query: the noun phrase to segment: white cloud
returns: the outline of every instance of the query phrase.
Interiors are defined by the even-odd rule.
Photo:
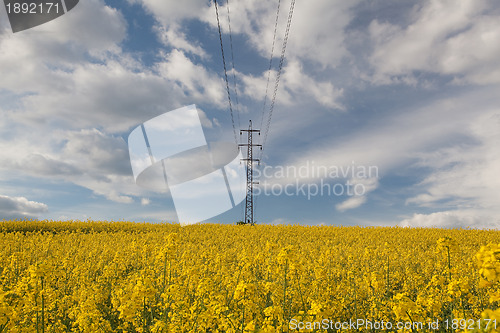
[[[306,74],[304,69],[300,62],[296,60],[292,60],[288,62],[283,74],[283,86],[290,92],[289,96],[295,96],[291,102],[298,102],[304,94],[311,96],[321,105],[332,109],[345,110],[345,106],[338,101],[343,95],[343,89],[337,88],[329,81],[318,82]],[[282,93],[283,89],[279,92]],[[284,98],[280,98],[281,101]]]
[[[319,80],[316,74],[308,70],[312,67],[304,65],[312,63],[330,69],[338,67],[342,59],[348,55],[345,38],[345,29],[354,15],[351,10],[359,1],[335,1],[313,0],[306,3],[296,2],[286,53],[286,58],[281,79],[277,102],[287,105],[300,102],[309,103],[313,101],[327,108],[344,110],[345,106],[338,100],[343,96],[343,90],[334,85],[332,78]],[[241,34],[247,37],[249,41],[248,48],[256,50],[264,59],[269,59],[273,41],[277,3],[260,0],[258,1],[238,1],[231,2],[231,21],[233,33]],[[262,68],[262,76],[250,75],[243,75],[240,79],[244,84],[243,91],[245,95],[263,101],[267,79],[267,68]],[[289,10],[290,1],[281,1],[279,19],[274,50],[274,57],[273,68],[278,67]],[[215,21],[211,12],[202,19],[215,28]],[[273,69],[268,95],[272,96],[276,71]],[[222,25],[223,30],[228,33],[226,21]],[[223,6],[219,11],[225,14],[227,9]]]
[[[134,3],[141,4],[146,10],[157,18],[162,24],[167,25],[173,22],[178,22],[185,19],[196,18],[202,16],[204,11],[209,10],[209,3],[205,0],[185,0],[180,4],[174,1],[152,0],[128,0],[129,3]]]
[[[286,225],[290,223],[287,219],[283,218],[277,218],[273,220],[270,222],[265,224],[272,225]]]
[[[122,50],[120,45],[125,37],[126,22],[119,12],[106,6],[99,0],[91,0],[61,18],[43,26],[47,33],[20,33],[13,36],[4,35],[0,40],[0,70],[2,77],[0,88],[19,95],[17,103],[18,109],[6,109],[7,121],[25,124],[30,126],[63,127],[77,129],[99,127],[113,133],[126,132],[132,126],[162,113],[193,102],[221,105],[225,102],[224,88],[220,77],[204,67],[191,61],[179,49],[167,54],[154,68],[147,68]],[[93,25],[92,19],[100,20]],[[85,21],[79,16],[87,15]]]
[[[224,92],[225,92],[222,78],[206,69],[203,65],[194,64],[181,50],[174,50],[166,56],[164,61],[158,64],[158,70],[162,75],[179,84],[180,86],[192,99],[207,102],[220,106],[225,105],[226,101]]]
[[[149,210],[139,215],[130,214],[128,218],[133,221],[137,221],[164,222],[172,223],[173,222],[178,221],[177,215],[175,211],[176,210],[151,211]]]
[[[277,95],[277,102],[288,107],[292,105],[304,105],[314,103],[329,109],[344,111],[345,107],[341,101],[344,92],[342,88],[337,88],[328,80],[319,81],[308,75],[301,62],[295,59],[289,61],[283,69],[280,81],[279,91]],[[242,92],[247,96],[257,101],[263,101],[265,97],[268,73],[266,70],[261,76],[245,75],[238,72],[238,76],[242,85]],[[268,104],[272,98],[277,71],[271,70],[270,83],[268,89]]]
[[[264,100],[266,91],[265,90],[267,79],[268,71],[259,76],[255,76],[251,74],[246,75],[238,73],[239,82],[241,83],[241,92],[247,96],[255,100]],[[276,75],[276,71],[271,71],[271,77],[270,81],[272,82]],[[271,83],[270,82],[269,92],[272,88]]]
[[[348,210],[357,208],[364,204],[366,201],[366,196],[357,196],[355,197],[351,197],[341,203],[336,205],[336,209],[341,212]]]
[[[163,44],[185,52],[196,55],[203,59],[208,58],[208,55],[198,41],[192,41],[183,29],[182,23],[187,20],[194,19],[201,19],[204,17],[209,17],[214,18],[208,13],[215,15],[207,0],[184,0],[181,5],[178,3],[170,1],[152,0],[127,0],[131,3],[139,4],[149,13],[155,17],[157,24],[154,29],[159,39]]]
[[[99,169],[107,173],[124,174],[129,174],[130,168],[119,167],[123,161],[128,160],[127,148],[124,140],[120,137],[105,134],[97,129],[89,129],[91,130],[69,131],[61,133],[61,140],[64,140],[64,149],[63,147],[64,160],[72,162],[79,165],[86,170]]]
[[[126,22],[120,13],[104,5],[102,0],[88,0],[80,3],[77,10],[72,11],[55,20],[32,29],[14,34],[2,34],[0,40],[0,68],[2,75],[0,88],[8,89],[12,91],[38,91],[41,86],[64,90],[70,88],[58,80],[64,75],[52,69],[56,68],[70,70],[82,61],[86,60],[88,54],[101,57],[104,53],[120,53],[119,43],[125,38]]]
[[[220,124],[215,117],[212,120],[208,118],[206,114],[201,108],[197,107],[198,113],[203,127],[208,128],[213,128],[214,126],[219,127],[220,127]]]
[[[184,51],[198,56],[201,58],[207,58],[208,56],[204,49],[201,46],[189,41],[186,35],[177,24],[173,24],[168,27],[163,26],[155,28],[159,37],[163,44],[171,46],[176,49]]]
[[[126,63],[110,60],[105,64],[97,64],[81,63],[70,73],[52,71],[47,74],[47,78],[36,82],[36,86],[30,88],[31,94],[24,96],[21,100],[25,110],[14,110],[8,113],[13,121],[39,127],[42,123],[50,127],[54,122],[69,128],[77,129],[93,127],[103,127],[109,132],[122,132],[127,130],[132,126],[167,111],[179,107],[185,96],[181,88],[169,80],[151,72],[144,68],[130,68]],[[27,85],[31,84],[29,76],[21,79],[20,86],[26,80]],[[165,105],[165,98],[169,99],[169,105]]]
[[[12,133],[1,137],[2,158],[0,168],[21,171],[33,176],[68,181],[86,188],[113,201],[121,203],[132,203],[132,198],[144,192],[133,183],[126,144],[122,138],[113,134],[121,133],[157,115],[189,103],[201,101],[221,105],[224,101],[224,89],[220,78],[202,66],[192,63],[181,51],[175,50],[169,54],[153,69],[147,68],[122,50],[120,45],[125,37],[126,23],[119,11],[106,6],[102,0],[89,0],[59,19],[28,32],[12,35],[0,34],[0,71],[2,75],[0,90],[13,97],[13,102],[0,105],[2,134]],[[217,124],[217,119],[210,120],[204,116],[204,125]]]
[[[125,143],[122,138],[106,135],[98,130],[65,131],[53,132],[51,145],[38,145],[36,153],[31,149],[16,150],[16,142],[2,142],[0,146],[4,146],[7,152],[6,159],[2,161],[1,166],[18,170],[23,170],[37,176],[48,177],[54,176],[65,177],[70,176],[107,174],[126,175],[130,174],[130,167],[124,162],[128,162],[128,151]],[[26,142],[20,142],[21,147],[27,146],[32,140],[36,140],[36,136],[25,138]]]
[[[335,137],[320,143],[314,142],[312,148],[308,147],[304,154],[296,154],[288,161],[290,165],[304,165],[309,161],[314,161],[315,165],[334,166],[350,166],[353,160],[357,165],[377,166],[382,178],[395,167],[406,164],[422,152],[435,150],[436,147],[446,147],[449,143],[450,138],[470,135],[466,129],[473,119],[477,119],[499,105],[500,101],[494,96],[496,88],[491,88],[458,95],[452,98],[444,98],[430,103],[424,106],[412,107],[387,113],[366,126],[358,129],[339,139]]]
[[[135,186],[131,172],[127,146],[122,138],[107,135],[95,129],[93,130],[67,131],[53,131],[50,140],[36,141],[40,135],[39,131],[12,141],[0,141],[0,145],[4,150],[4,158],[0,163],[0,168],[7,170],[16,170],[35,177],[54,179],[67,181],[92,190],[95,194],[103,196],[115,202],[128,203],[132,202],[130,195],[139,195],[143,191]]]
[[[323,66],[332,68],[338,66],[342,58],[347,55],[344,30],[354,15],[350,10],[359,1],[334,1],[314,0],[304,4],[297,2],[292,24],[292,29],[287,49],[287,58],[279,92],[279,102],[286,104],[293,103],[291,95],[299,95],[295,100],[301,100],[303,96],[311,97],[325,107],[335,109],[344,109],[343,105],[338,101],[344,92],[328,80],[317,81],[315,77],[307,74],[303,68],[303,60],[310,60]],[[181,6],[174,6],[169,2],[154,0],[136,0],[135,3],[140,3],[160,22],[156,30],[161,40],[176,49],[167,58],[167,63],[161,65],[161,72],[180,83],[191,91],[195,87],[193,72],[201,75],[195,79],[207,88],[207,72],[202,66],[193,64],[181,51],[206,58],[206,51],[195,41],[189,40],[182,28],[181,22],[193,19],[200,20],[210,26],[216,33],[217,25],[213,3],[209,7],[207,1],[197,0],[189,1]],[[255,50],[264,58],[269,58],[272,44],[277,4],[263,0],[255,1],[234,1],[230,3],[232,35],[240,35],[248,39],[248,48]],[[267,68],[262,68],[262,75],[236,73],[243,84],[242,93],[256,100],[263,100],[267,78]],[[287,20],[290,1],[281,1],[280,15],[274,52],[274,67],[278,65]],[[228,35],[229,31],[227,15],[227,4],[219,5],[219,15],[222,32]],[[217,92],[206,92],[205,96],[213,102],[219,102],[221,97],[217,88]],[[272,94],[274,77],[269,89]],[[163,68],[168,67],[167,73]]]
[[[141,201],[141,205],[144,206],[148,206],[151,202],[151,200],[147,198],[142,198]]]
[[[297,152],[283,164],[297,167],[314,162],[316,166],[336,167],[349,167],[354,160],[357,165],[377,168],[381,180],[394,174],[411,176],[415,168],[426,168],[431,170],[430,174],[419,186],[408,189],[408,203],[418,204],[439,210],[454,207],[479,209],[486,216],[500,216],[499,212],[495,208],[500,200],[500,184],[496,175],[500,165],[498,128],[500,128],[498,107],[500,100],[495,95],[496,88],[492,87],[450,98],[442,99],[422,107],[409,108],[403,112],[388,115],[368,127],[360,129],[341,139],[335,137],[320,144],[315,142],[313,147],[308,146],[301,152]],[[367,199],[354,197],[340,204],[337,209],[344,210],[360,206]],[[317,182],[321,177],[312,175],[306,181]],[[294,179],[285,178],[276,180],[283,183],[289,183]]]
[[[336,209],[341,212],[352,209],[358,208],[366,202],[368,193],[374,190],[378,187],[378,180],[375,176],[370,178],[351,178],[349,181],[350,191],[353,196],[350,197],[346,200],[336,205]]]
[[[322,0],[312,0],[307,2],[296,2],[291,25],[289,44],[287,48],[287,54],[291,54],[302,59],[311,60],[323,66],[334,67],[338,66],[342,58],[347,54],[344,31],[354,15],[350,10],[360,1]],[[232,32],[248,36],[251,46],[259,51],[262,57],[268,58],[270,54],[274,32],[277,3],[264,0],[230,2],[231,21]],[[281,1],[280,10],[280,17],[277,32],[277,38],[275,46],[275,54],[279,58],[290,6],[290,0]],[[214,9],[202,12],[203,20],[215,27],[216,25]],[[227,18],[223,16],[221,26],[224,32],[228,32]],[[219,15],[227,15],[227,9],[224,5],[219,8]]]
[[[47,205],[42,203],[31,201],[24,197],[11,197],[0,195],[0,219],[4,219],[8,220],[15,219],[37,219],[39,215],[48,211]]]
[[[470,124],[464,128],[464,132],[471,138],[472,144],[457,144],[430,152],[419,154],[419,165],[432,169],[430,173],[420,184],[423,192],[407,200],[407,204],[414,204],[427,207],[433,207],[443,205],[473,209],[496,210],[500,199],[500,181],[497,175],[500,168],[500,154],[498,150],[500,143],[500,110],[483,113],[480,117],[471,119]]]
[[[339,66],[342,59],[348,55],[345,30],[347,26],[351,21],[354,16],[352,8],[361,2],[357,0],[352,1],[334,0],[314,0],[305,2],[297,1],[294,13],[290,35],[290,45],[286,53],[295,55],[303,59],[311,60],[318,63],[323,66],[333,68]],[[288,1],[285,1],[283,11],[288,13]]]
[[[402,227],[425,227],[448,228],[464,228],[487,229],[500,229],[500,220],[499,216],[485,216],[478,212],[462,210],[451,210],[428,214],[415,214],[410,218],[402,220],[398,225]]]
[[[485,0],[466,0],[458,2],[451,0],[429,0],[415,5],[413,10],[410,23],[403,27],[386,22],[372,21],[369,30],[375,48],[370,60],[375,69],[375,82],[387,83],[401,80],[401,76],[411,77],[415,71],[421,71],[454,76],[457,82],[469,82],[477,84],[487,84],[500,82],[500,46],[496,42],[500,37],[500,28],[497,23],[500,17],[493,9],[497,6],[496,2]]]
[[[121,195],[117,192],[119,191],[111,190],[107,190],[105,194],[105,195],[107,199],[118,203],[129,204],[134,202],[133,198],[129,197],[131,196]]]
[[[0,88],[19,95],[18,108],[5,110],[9,118],[6,121],[27,124],[33,127],[44,127],[47,132],[53,126],[75,128],[104,127],[109,131],[123,131],[149,115],[157,115],[165,97],[178,93],[181,100],[183,95],[181,90],[176,91],[176,87],[168,87],[168,81],[144,69],[129,56],[122,53],[120,45],[125,37],[126,22],[119,12],[106,6],[99,0],[91,0],[80,3],[77,9],[58,19],[34,29],[12,35],[4,34],[0,40],[0,70],[2,77]]]

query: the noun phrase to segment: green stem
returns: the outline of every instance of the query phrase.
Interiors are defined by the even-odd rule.
[[[169,282],[168,280],[169,287],[172,283],[172,273],[171,264],[171,260],[169,260]]]
[[[5,324],[0,326],[0,333],[1,333],[5,330],[3,329],[6,329],[8,324],[10,320],[10,318],[7,318],[6,322]]]
[[[283,304],[283,321],[286,321],[286,298],[287,280],[287,275],[288,261],[287,259],[285,263],[284,280],[284,287]]]
[[[357,291],[355,277],[352,277],[352,281],[354,293],[354,310],[355,314],[354,318],[358,318],[357,311]]]
[[[241,274],[243,267],[243,266],[241,267],[240,268],[236,282],[235,289],[232,293],[231,296],[227,302],[227,306],[230,310],[230,305],[234,297],[234,294],[236,290],[236,288],[238,285]]]
[[[146,332],[146,297],[143,297],[143,332]]]
[[[412,318],[408,311],[405,311],[408,316],[411,323],[413,323],[413,319]],[[412,332],[416,332],[415,331],[413,327],[413,324],[412,325]]]
[[[39,314],[37,306],[38,306],[37,302],[37,298],[35,293],[35,300],[36,316],[36,332],[39,333]]]
[[[42,294],[41,303],[41,315],[42,333],[46,332],[45,331],[44,326],[44,296],[43,292],[44,288],[44,281],[42,276],[41,279]]]
[[[243,311],[241,327],[241,333],[245,332],[244,331],[245,315],[245,306],[243,302]],[[246,289],[244,292],[243,301],[245,300],[246,293]]]
[[[301,292],[299,276],[298,277],[298,273],[299,272],[295,271],[296,278],[297,280],[297,284],[303,307],[304,314],[305,316],[305,314],[307,310],[306,311],[306,306],[304,301],[302,292]]]
[[[165,290],[166,280],[166,265],[167,259],[167,255],[166,253],[164,261],[163,274],[163,281],[162,294]]]
[[[387,255],[387,264],[386,281],[386,290],[389,291],[390,281],[390,264],[389,255]]]
[[[449,280],[451,283],[451,264],[450,253],[450,249],[448,245],[447,247],[447,252],[448,262],[449,276]]]

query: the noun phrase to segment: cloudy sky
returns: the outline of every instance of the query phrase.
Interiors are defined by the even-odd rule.
[[[277,98],[260,167],[260,194],[256,199],[256,220],[260,223],[282,223],[350,225],[387,225],[500,228],[500,4],[494,0],[436,0],[414,1],[384,0],[300,0],[296,1]],[[135,185],[126,142],[133,128],[154,117],[183,106],[197,104],[207,140],[234,140],[226,90],[214,2],[206,0],[82,0],[71,12],[51,22],[23,32],[13,34],[3,5],[0,10],[0,219],[90,219],[145,221],[177,221],[171,194],[152,192]],[[272,68],[268,72],[278,2],[266,0],[230,0],[229,5],[235,71],[232,70],[227,0],[221,0],[218,6],[236,128],[245,128],[251,118],[264,136],[291,0],[281,0]],[[243,219],[243,204],[209,221],[228,223]],[[270,80],[266,101],[266,82]]]

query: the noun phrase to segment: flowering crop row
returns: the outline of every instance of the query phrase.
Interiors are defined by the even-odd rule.
[[[295,331],[335,332],[335,327],[324,328],[311,325],[324,321],[340,323],[355,320],[385,322],[458,323],[454,326],[434,328],[427,331],[461,331],[500,332],[500,231],[356,227],[256,226],[243,226],[204,224],[181,227],[176,224],[138,224],[123,222],[30,222],[0,221],[0,332],[290,332]],[[376,331],[359,327],[356,331]],[[459,326],[461,320],[471,325]]]

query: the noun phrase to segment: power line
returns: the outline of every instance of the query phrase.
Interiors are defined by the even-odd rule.
[[[281,0],[278,0],[278,4],[277,9],[275,22],[273,38],[272,44],[271,53],[269,64],[267,81],[264,101],[262,109],[262,112],[260,128],[263,128],[263,123],[265,115],[265,110],[268,96],[268,92],[271,72],[274,53],[275,44],[277,32],[277,28],[279,19],[280,6]]]
[[[270,129],[271,121],[284,62],[285,55],[295,4],[295,0],[291,0],[287,23],[281,51],[280,60],[276,77],[272,99],[270,105],[264,137],[262,145],[256,145],[252,143],[252,133],[261,131],[252,129],[251,120],[249,130],[240,130],[240,132],[248,132],[250,141],[246,144],[239,144],[239,146],[248,146],[248,154],[247,159],[243,159],[247,164],[247,192],[244,223],[254,223],[253,215],[254,211],[253,196],[253,162],[260,160],[252,158],[252,146],[260,146],[261,150],[261,158],[263,154],[263,146],[266,144]],[[217,0],[214,0],[221,50],[227,94],[234,136],[237,144],[238,142],[236,132],[234,114],[232,104],[226,65]],[[275,48],[280,9],[282,0],[278,0],[272,45],[268,73],[265,96],[262,109],[261,128],[264,122],[266,106],[269,92],[269,86]],[[232,69],[234,90],[238,120],[238,126],[241,127],[239,111],[239,105],[237,87],[231,24],[230,15],[229,0],[226,3],[227,8],[228,22],[231,53]]]
[[[281,0],[278,0],[278,3],[276,13],[274,29],[273,36],[271,51],[269,63],[268,73],[266,87],[264,100],[262,108],[262,113],[261,117],[260,128],[263,128],[263,124],[265,116],[266,107],[268,96],[270,79],[272,66],[274,55],[275,44],[276,42],[277,30],[279,19],[280,10],[281,4]],[[254,210],[257,211],[259,199],[257,195],[254,199]],[[257,167],[260,171],[260,162]],[[261,150],[260,158],[262,158],[262,152]],[[261,149],[262,151],[262,146]]]
[[[220,22],[219,17],[217,0],[214,0],[216,15],[217,19],[218,29],[220,41],[221,51],[223,63],[225,79],[226,87],[228,98],[229,105],[234,136],[236,144],[238,144],[238,140],[236,132],[235,124],[232,106],[229,84],[225,59],[224,52]]]
[[[288,40],[291,23],[295,4],[295,0],[292,0],[290,6],[285,34],[282,46],[281,54],[278,72],[276,78],[273,95],[272,101],[270,106],[269,115],[263,140],[263,147],[265,147],[271,123],[272,115],[274,109],[277,93],[281,75]],[[261,154],[262,158],[263,151],[262,149]]]
[[[226,5],[227,9],[228,19],[229,35],[230,41],[231,57],[232,63],[233,81],[235,97],[236,105],[236,111],[238,123],[238,128],[241,128],[240,116],[239,107],[238,93],[237,88],[235,70],[235,65],[233,47],[232,33],[230,15],[229,0],[227,0]]]

